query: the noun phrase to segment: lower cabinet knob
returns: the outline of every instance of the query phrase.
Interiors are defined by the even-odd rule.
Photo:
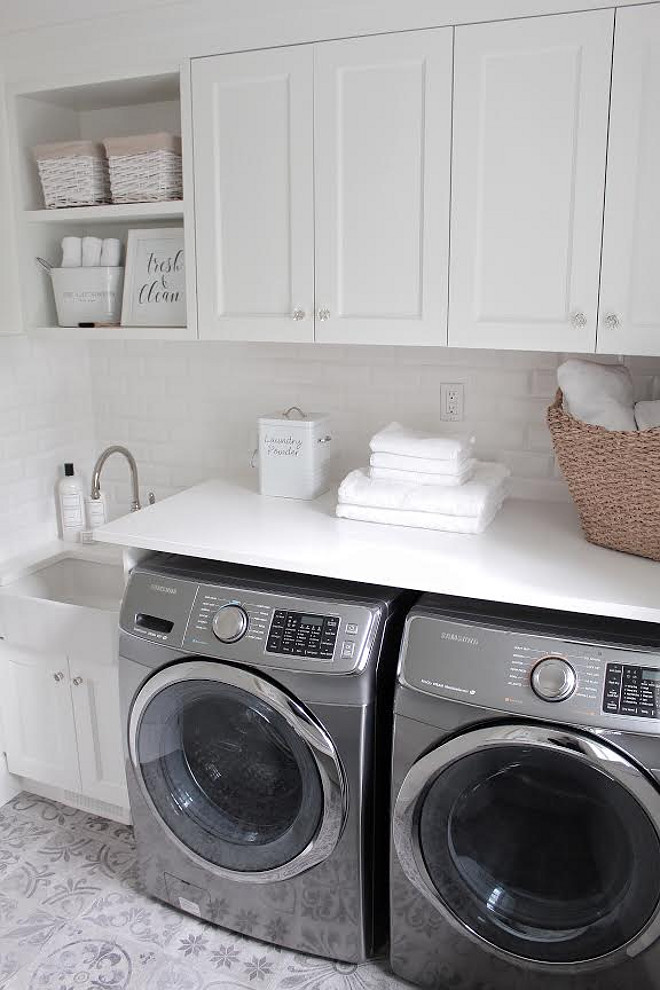
[[[58,683],[64,680],[64,676],[65,676],[63,672],[57,672],[53,674],[54,680]]]
[[[577,678],[571,665],[562,657],[549,656],[539,661],[532,670],[531,679],[531,686],[538,697],[547,702],[559,702],[565,700],[573,694],[577,685]]]
[[[79,676],[75,676],[77,677],[74,677],[72,682],[74,686],[80,686],[83,682],[83,678]]]

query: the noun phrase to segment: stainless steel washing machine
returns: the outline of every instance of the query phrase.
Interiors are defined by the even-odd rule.
[[[441,988],[620,990],[660,988],[660,632],[657,626],[422,596],[406,621],[395,700],[391,867],[391,960],[394,972],[418,985]]]
[[[270,942],[342,960],[360,961],[372,954],[379,940],[378,922],[385,920],[389,798],[388,751],[396,660],[409,594],[194,560],[162,556],[133,570],[121,610],[120,683],[126,734],[128,784],[142,885],[149,894],[211,922]],[[383,759],[376,760],[377,728],[383,726]]]

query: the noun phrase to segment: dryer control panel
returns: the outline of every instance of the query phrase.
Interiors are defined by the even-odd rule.
[[[596,629],[597,635],[589,640],[578,631],[560,629],[561,615],[557,617],[557,627],[534,625],[531,614],[518,621],[514,617],[459,615],[443,615],[442,604],[429,595],[412,610],[406,622],[399,671],[400,682],[408,688],[486,710],[569,723],[660,734],[660,637],[650,637],[636,645],[624,640],[609,640]]]
[[[660,719],[660,669],[636,665],[607,663],[605,689],[603,700],[603,712],[645,718]]]

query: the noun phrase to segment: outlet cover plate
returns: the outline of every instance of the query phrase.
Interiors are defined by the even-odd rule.
[[[441,384],[441,409],[440,420],[446,422],[458,422],[463,420],[464,416],[464,387],[462,383],[455,384]]]

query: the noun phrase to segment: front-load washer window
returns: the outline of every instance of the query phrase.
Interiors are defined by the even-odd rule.
[[[207,862],[229,870],[243,872],[272,870],[294,859],[311,842],[319,827],[324,805],[320,776],[310,748],[285,718],[267,701],[240,687],[211,680],[185,679],[166,686],[152,697],[143,710],[136,735],[135,748],[143,783],[158,815],[185,847]]]
[[[615,951],[640,933],[656,910],[660,889],[660,842],[650,819],[633,794],[605,771],[568,753],[534,747],[500,745],[465,755],[437,775],[418,802],[416,817],[418,852],[439,899],[465,927],[506,952],[537,961],[570,963],[590,959]]]

